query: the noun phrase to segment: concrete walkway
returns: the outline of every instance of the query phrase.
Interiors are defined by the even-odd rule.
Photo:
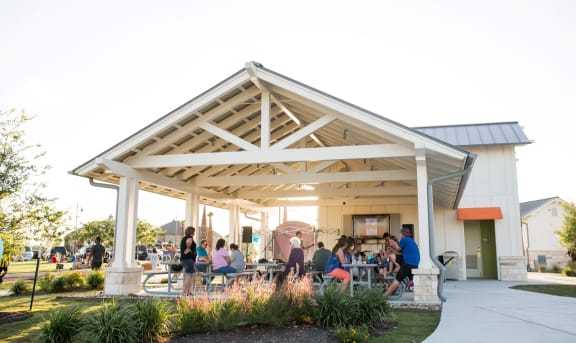
[[[510,286],[521,284],[536,284],[551,283],[576,285],[576,277],[562,277],[557,274],[537,273],[528,273],[528,282],[512,282],[488,280],[447,281],[444,286],[444,294],[448,299],[443,305],[440,324],[434,333],[425,340],[426,343],[463,342],[520,342],[524,343],[537,342],[576,342],[576,326],[574,322],[576,315],[576,298],[562,297],[510,289]]]

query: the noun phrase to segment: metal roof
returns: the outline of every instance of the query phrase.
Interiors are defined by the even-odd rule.
[[[517,122],[504,122],[500,123],[490,123],[476,124],[454,125],[440,126],[418,127],[414,128],[415,130],[456,146],[464,147],[494,145],[521,145],[533,143],[525,134],[520,126]]]
[[[301,205],[364,204],[415,204],[417,193],[417,160],[425,159],[428,179],[449,175],[471,167],[476,156],[446,141],[423,128],[412,129],[334,97],[265,68],[261,64],[250,62],[240,71],[71,171],[70,173],[108,184],[119,184],[123,175],[138,178],[140,189],[185,200],[189,194],[198,194],[203,204],[226,208],[232,200],[239,204],[241,211],[251,213],[268,207]],[[434,185],[434,201],[437,206],[455,208],[466,183],[467,177],[455,177]],[[527,142],[522,132],[519,142]]]

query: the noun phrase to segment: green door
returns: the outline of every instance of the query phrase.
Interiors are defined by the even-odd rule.
[[[483,271],[483,279],[498,279],[497,270],[496,245],[495,242],[495,226],[493,220],[480,220],[481,244],[481,251]]]

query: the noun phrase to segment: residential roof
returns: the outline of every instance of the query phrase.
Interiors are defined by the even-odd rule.
[[[522,218],[523,218],[535,211],[555,201],[564,201],[558,197],[550,197],[552,198],[548,198],[536,200],[525,202],[520,203],[520,213]]]
[[[518,122],[503,122],[499,123],[492,123],[438,126],[418,127],[413,129],[436,138],[452,145],[463,147],[494,145],[521,145],[533,143],[524,133]]]

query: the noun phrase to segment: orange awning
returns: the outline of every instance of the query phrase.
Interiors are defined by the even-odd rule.
[[[482,220],[499,219],[503,219],[502,211],[500,207],[485,207],[481,208],[457,208],[457,216],[458,220]]]

